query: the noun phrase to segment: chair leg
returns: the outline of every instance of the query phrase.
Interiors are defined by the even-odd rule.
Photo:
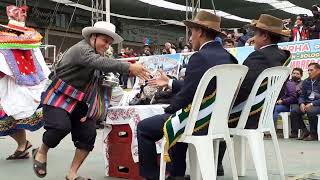
[[[165,143],[165,139],[164,139],[161,146],[162,146],[161,149],[160,165],[160,173],[159,180],[165,180],[166,176],[165,178],[166,174],[166,162],[164,160],[164,151]]]
[[[241,136],[233,136],[233,141],[235,149],[235,154],[236,166],[238,171],[238,176],[246,176],[246,144],[247,146],[245,137]]]
[[[209,139],[200,138],[195,141],[191,143],[195,146],[198,159],[201,173],[203,180],[216,180],[216,171],[213,171],[214,168],[215,170],[215,162],[213,148],[213,141]]]
[[[284,139],[288,139],[289,137],[290,131],[289,116],[288,118],[289,114],[288,112],[282,112],[284,113],[280,113],[281,119],[282,117],[283,131]]]
[[[197,156],[196,150],[194,145],[192,144],[188,144],[189,159],[190,169],[190,176],[191,180],[201,180],[201,174],[200,170],[199,163]]]
[[[264,134],[259,132],[253,132],[247,136],[248,141],[250,148],[253,160],[257,174],[258,178],[258,180],[268,180],[268,175],[266,163],[265,153],[263,137]]]
[[[217,172],[218,163],[219,149],[220,140],[217,140],[213,141],[214,156],[215,160],[215,168]]]
[[[237,171],[235,158],[234,149],[230,136],[231,135],[227,135],[225,138],[227,149],[229,157],[229,159],[231,167],[233,178],[234,180],[238,180],[238,175]]]
[[[280,173],[280,178],[281,180],[285,180],[284,169],[283,165],[282,158],[279,145],[276,133],[274,130],[271,130],[271,134],[274,147],[274,148],[276,155],[278,166]]]

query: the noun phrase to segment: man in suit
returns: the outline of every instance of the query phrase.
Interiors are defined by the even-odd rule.
[[[282,36],[289,36],[282,32],[283,26],[282,20],[272,16],[264,14],[262,14],[258,21],[254,21],[252,25],[255,30],[254,45],[255,51],[250,54],[246,59],[243,64],[246,65],[249,69],[245,79],[242,84],[236,100],[234,107],[238,105],[242,102],[246,101],[250,93],[254,83],[260,73],[264,70],[271,67],[284,65],[286,61],[290,56],[290,52],[285,50],[280,50],[276,44],[279,43]],[[168,86],[174,93],[180,87],[179,84],[183,84],[183,81],[178,81],[172,80],[165,76],[162,76],[156,80],[151,81],[149,82],[155,86]],[[226,145],[222,142],[220,145],[218,161],[218,168],[217,175],[220,176],[224,175],[224,172],[222,164],[223,157],[226,149]],[[251,113],[247,123],[246,128],[255,128],[257,127],[260,114],[261,111],[256,111],[255,113]],[[229,122],[229,127],[235,127],[239,119],[240,113],[232,113]],[[175,159],[172,161],[179,160],[181,159]]]
[[[254,47],[255,51],[248,56],[242,64],[245,65],[249,68],[249,70],[242,84],[236,100],[234,107],[243,102],[247,100],[255,81],[261,72],[268,68],[278,66],[283,66],[290,56],[290,52],[286,50],[280,50],[277,44],[281,41],[282,36],[288,36],[286,33],[282,32],[283,26],[283,22],[282,20],[267,14],[262,14],[259,19],[256,23],[252,24],[255,29],[254,43]],[[250,113],[252,114],[249,118],[247,123],[246,128],[257,128],[260,114],[261,111],[257,111],[256,113]],[[235,127],[237,123],[238,118],[234,118],[229,121],[229,127]],[[231,113],[231,118],[233,118],[232,115]]]
[[[174,91],[178,93],[173,98],[170,105],[165,110],[165,114],[151,117],[142,121],[138,124],[137,131],[139,154],[140,175],[148,180],[155,180],[159,179],[159,168],[157,165],[157,156],[155,142],[159,140],[163,137],[163,125],[170,115],[187,106],[192,102],[196,89],[204,73],[211,67],[222,64],[233,64],[237,63],[237,60],[223,48],[221,44],[213,41],[220,32],[220,26],[221,18],[213,14],[206,11],[200,11],[193,21],[184,21],[185,25],[191,29],[192,34],[191,36],[193,49],[198,51],[191,56],[186,69],[186,76],[184,81],[174,81]],[[186,164],[185,160],[187,147],[187,144],[177,143],[172,149],[172,161],[170,175],[167,179],[183,179],[185,174]],[[211,82],[209,85],[205,95],[211,94],[215,89],[215,83]],[[157,80],[152,80],[151,84]]]
[[[280,50],[277,44],[281,41],[282,36],[290,36],[282,31],[284,26],[282,20],[267,14],[262,14],[259,19],[259,20],[252,24],[255,30],[254,43],[254,47],[255,51],[248,56],[242,64],[245,65],[249,68],[249,70],[242,84],[235,102],[234,107],[246,101],[257,78],[261,72],[268,68],[277,66],[281,66],[286,65],[290,56],[290,52],[286,50]],[[246,128],[250,129],[254,129],[258,127],[259,118],[261,111],[260,106],[252,107],[250,115],[247,121]],[[229,127],[236,127],[238,122],[240,113],[238,114],[235,113],[230,115],[229,123]],[[219,153],[219,160],[218,164],[222,164],[222,161],[225,150],[225,146],[220,146]]]

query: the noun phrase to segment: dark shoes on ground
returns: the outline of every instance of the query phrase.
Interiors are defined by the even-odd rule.
[[[289,138],[296,139],[298,138],[298,134],[296,133],[291,133],[289,136]]]
[[[316,134],[308,134],[310,135],[306,137],[302,140],[307,141],[317,141],[318,139],[318,135]]]
[[[302,132],[299,138],[297,139],[299,140],[303,140],[310,135],[309,131],[302,131]]]

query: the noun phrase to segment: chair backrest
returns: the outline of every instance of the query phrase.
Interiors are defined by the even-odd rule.
[[[256,80],[249,96],[242,110],[239,121],[237,127],[238,128],[244,129],[248,119],[252,106],[259,103],[263,102],[261,115],[260,115],[258,128],[269,128],[274,127],[273,120],[273,113],[274,107],[280,92],[284,83],[290,74],[290,68],[281,66],[277,66],[279,67],[274,67],[266,69],[260,74]],[[261,88],[263,92],[258,92],[259,88]],[[264,86],[265,87],[259,87]]]
[[[236,96],[240,88],[240,86],[246,75],[249,69],[245,66],[236,64],[227,64],[215,66],[206,71],[199,83],[193,100],[185,130],[181,138],[182,139],[186,136],[192,136],[196,121],[201,118],[201,114],[199,114],[200,107],[206,90],[211,80],[216,76],[216,93],[215,100],[212,106],[204,109],[203,111],[211,113],[210,124],[209,123],[208,135],[214,133],[223,132],[228,129],[228,124],[229,114]]]

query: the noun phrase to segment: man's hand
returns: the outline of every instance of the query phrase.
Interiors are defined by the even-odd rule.
[[[305,108],[306,111],[310,111],[313,106],[313,105],[314,104],[310,103],[306,105]]]
[[[138,76],[140,78],[144,80],[148,80],[150,75],[150,73],[143,65],[135,63],[136,64],[130,64],[129,69],[130,76],[131,75]]]
[[[87,119],[86,115],[84,118],[83,116],[80,120],[81,123],[84,123]]]
[[[306,105],[305,104],[301,104],[300,107],[301,112],[305,113],[306,111]]]
[[[284,101],[280,99],[275,103],[280,104],[284,103],[282,102]]]
[[[170,79],[166,74],[165,72],[161,71],[160,72],[160,76],[156,78],[152,79],[148,81],[148,85],[152,86],[153,87],[167,87]]]

